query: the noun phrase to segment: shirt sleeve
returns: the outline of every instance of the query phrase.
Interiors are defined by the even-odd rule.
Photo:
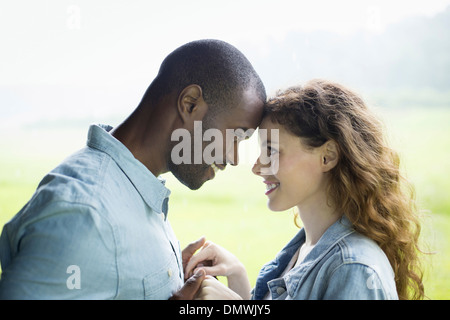
[[[383,300],[388,299],[377,272],[372,268],[366,265],[358,263],[348,263],[341,265],[334,270],[329,280],[323,299],[330,300]]]
[[[111,228],[98,214],[91,206],[60,201],[51,203],[33,218],[19,224],[13,232],[7,229],[3,231],[2,240],[7,242],[10,252],[7,265],[3,267],[0,283],[0,299],[110,299],[116,295],[118,281],[114,235]]]

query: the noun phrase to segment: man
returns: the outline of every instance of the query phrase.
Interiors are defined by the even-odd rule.
[[[178,242],[167,219],[169,191],[158,176],[169,171],[190,189],[199,189],[206,180],[213,179],[215,170],[224,169],[227,163],[237,164],[237,145],[240,139],[226,139],[228,130],[236,131],[254,129],[260,124],[265,96],[264,86],[248,60],[233,46],[219,40],[202,40],[189,43],[175,50],[163,62],[157,75],[134,112],[117,128],[95,124],[89,128],[87,146],[67,159],[43,178],[31,200],[4,228],[0,240],[0,257],[3,271],[0,283],[0,298],[20,299],[145,299],[192,298],[204,276],[201,272],[184,282],[183,267],[196,250],[204,244],[204,238],[194,242],[181,253]],[[205,150],[205,142],[195,144],[196,139],[191,139],[192,153],[189,161],[179,162],[172,151],[179,142],[171,138],[176,129],[194,135],[199,123],[204,133],[208,128],[223,133],[223,160],[210,163],[197,156]]]

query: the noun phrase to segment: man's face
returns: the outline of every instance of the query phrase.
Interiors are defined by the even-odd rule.
[[[248,137],[257,128],[261,121],[263,109],[263,103],[253,89],[244,92],[234,105],[213,118],[208,117],[208,113],[201,123],[196,123],[196,126],[191,134],[190,148],[186,148],[191,152],[191,159],[190,164],[186,163],[174,164],[172,157],[169,161],[169,169],[176,178],[192,190],[197,190],[208,180],[213,179],[217,170],[224,170],[227,164],[237,165],[239,157],[238,154],[238,146],[239,142]],[[172,144],[172,149],[177,143],[178,142]]]

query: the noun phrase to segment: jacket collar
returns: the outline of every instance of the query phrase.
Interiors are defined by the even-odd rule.
[[[346,216],[344,215],[328,228],[311,251],[305,258],[301,264],[296,269],[295,275],[297,281],[289,281],[292,273],[284,276],[285,281],[289,295],[293,296],[301,281],[311,268],[315,266],[341,239],[354,232],[352,225]],[[281,274],[285,269],[293,256],[305,240],[305,232],[303,227],[295,236],[280,252],[273,261],[265,265],[259,273],[253,293],[255,299],[262,299],[266,294],[271,281],[277,281]]]
[[[300,285],[307,276],[310,270],[322,260],[328,253],[333,248],[337,245],[337,243],[347,236],[355,231],[347,217],[344,215],[328,228],[311,251],[305,258],[301,264],[293,269],[297,269],[292,272],[286,274],[283,278],[284,282],[285,282],[287,291],[290,296],[295,296]]]

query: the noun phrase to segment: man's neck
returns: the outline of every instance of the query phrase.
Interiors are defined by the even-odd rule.
[[[128,148],[135,158],[145,165],[151,171],[154,176],[158,176],[167,171],[165,159],[168,145],[167,140],[167,129],[168,119],[163,117],[163,115],[155,109],[148,107],[139,106],[125,121],[111,131],[112,135]]]

